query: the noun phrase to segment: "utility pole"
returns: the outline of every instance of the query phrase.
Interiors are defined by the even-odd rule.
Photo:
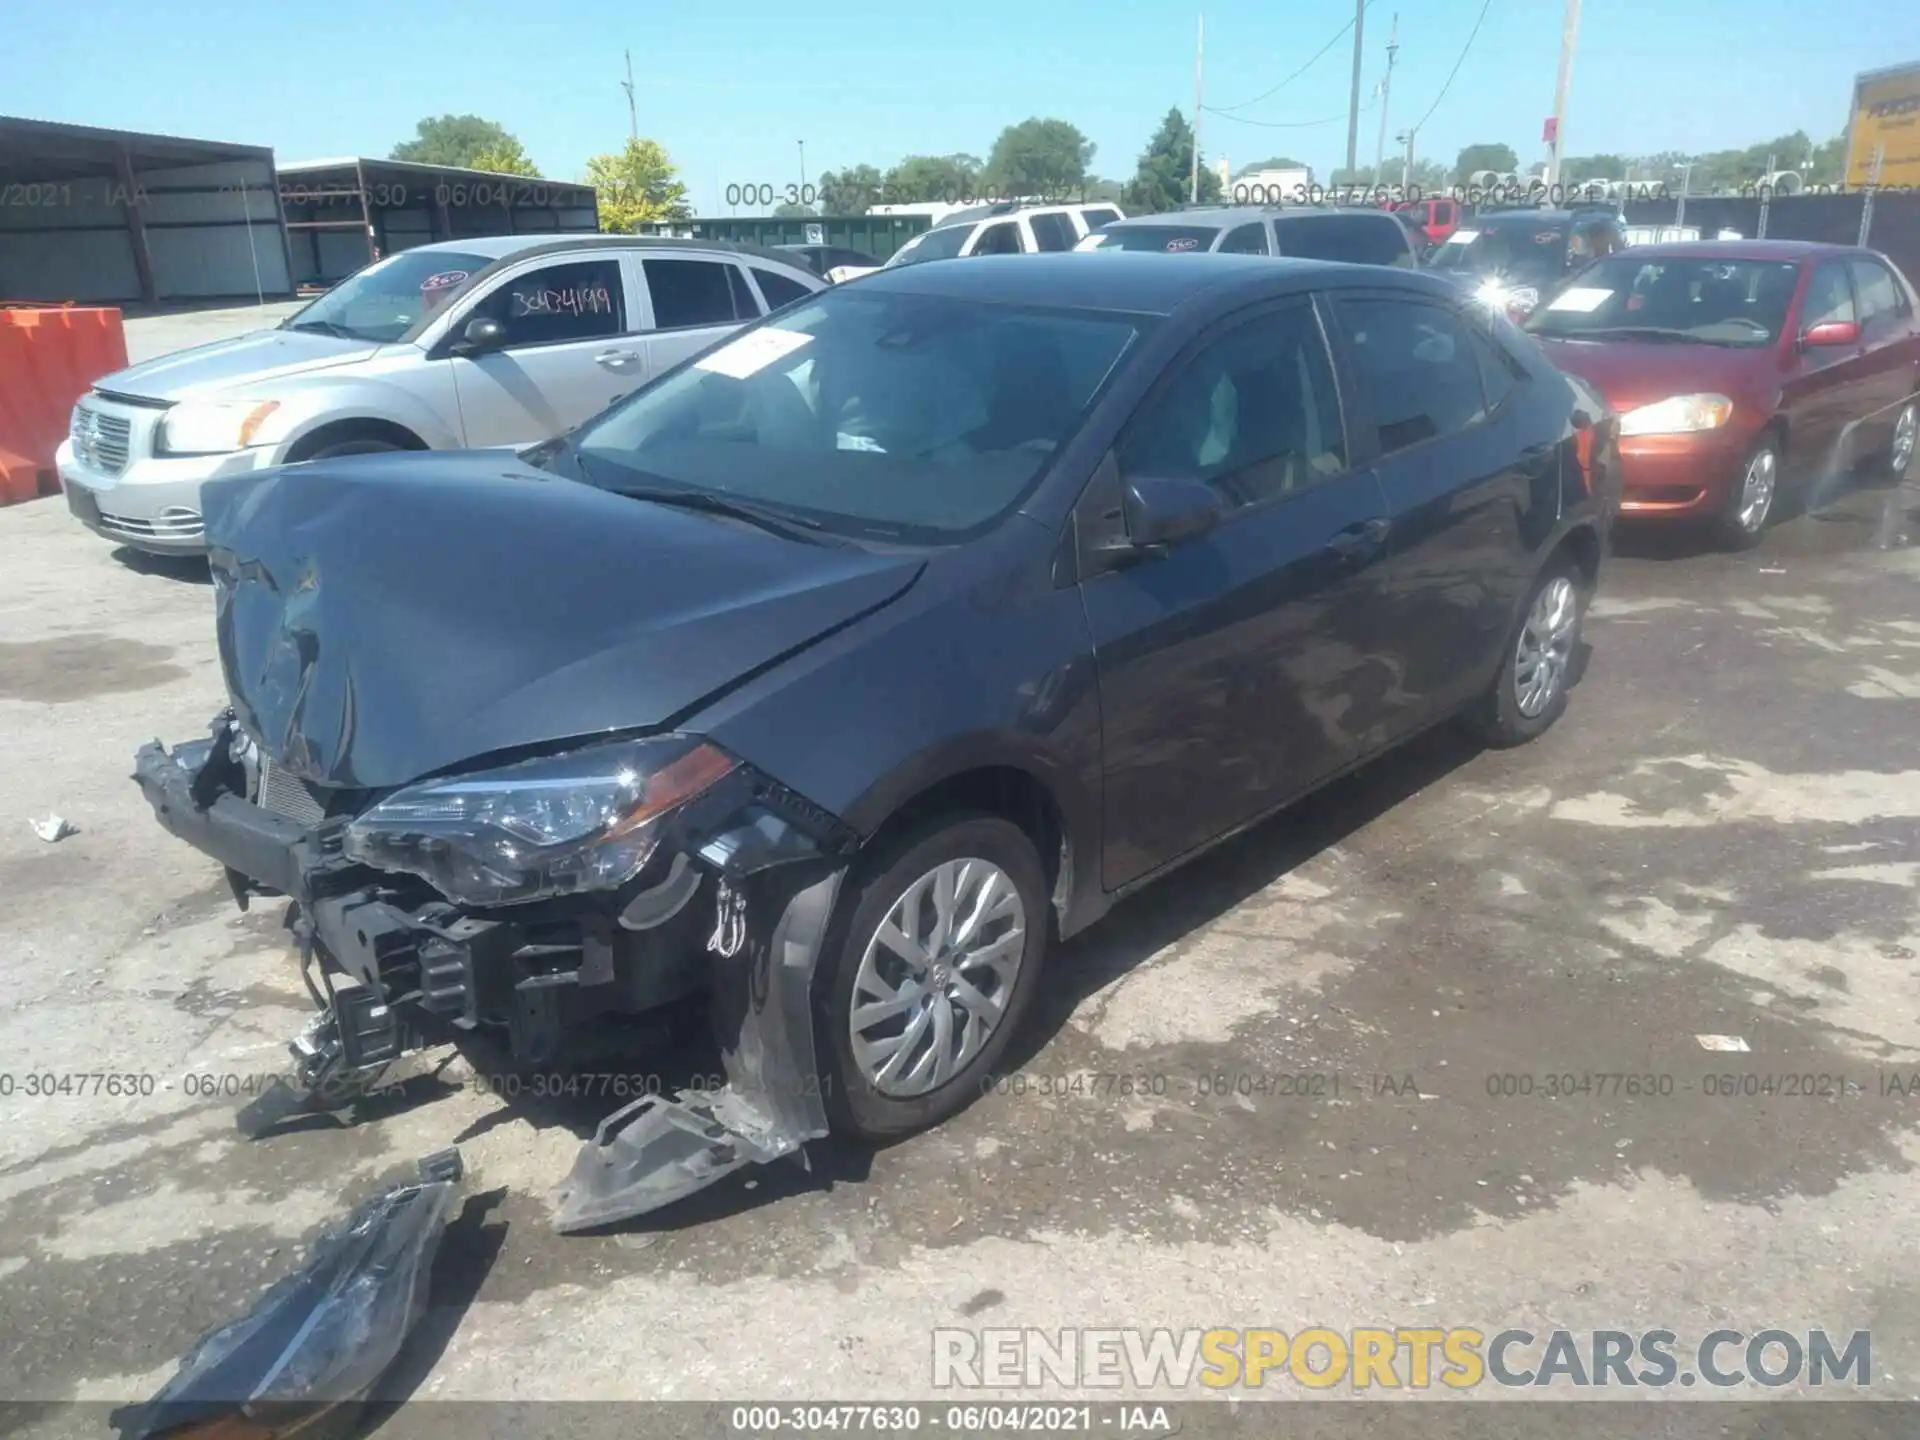
[[[1411,198],[1411,175],[1413,167],[1416,131],[1411,128],[1396,137],[1397,141],[1404,143],[1405,149],[1403,167],[1402,194],[1404,198]]]
[[[625,91],[628,99],[630,118],[630,139],[638,141],[637,114],[635,103],[635,89],[633,80],[630,49],[625,52],[626,78],[622,87]]]
[[[797,141],[799,152],[800,186],[801,203],[808,203],[806,193],[806,173],[804,149],[805,141],[802,139]]]
[[[1200,154],[1204,36],[1204,12],[1199,16],[1199,23],[1196,50],[1195,99],[1192,158],[1190,170],[1190,204],[1198,204],[1198,180],[1200,165]]]
[[[1549,192],[1559,183],[1564,139],[1564,120],[1580,14],[1580,0],[1566,0],[1562,42],[1556,86],[1553,116],[1553,130],[1546,182]]]
[[[1691,172],[1695,162],[1687,161],[1676,167],[1681,172],[1682,178],[1681,189],[1677,200],[1674,224],[1676,231],[1684,226],[1685,207],[1690,185]]]
[[[1857,241],[1858,247],[1865,248],[1868,244],[1873,215],[1874,198],[1881,182],[1885,153],[1884,144],[1876,144],[1874,151],[1868,181],[1863,194],[1861,218]]]
[[[1369,0],[1356,0],[1356,13],[1354,27],[1353,62],[1350,95],[1349,121],[1346,150],[1346,169],[1350,176],[1356,166],[1358,125],[1362,76],[1364,11]]]
[[[1383,184],[1384,148],[1387,130],[1391,76],[1397,52],[1397,12],[1393,18],[1387,50],[1387,66],[1380,90],[1381,111],[1376,152],[1376,164],[1374,168],[1374,183],[1376,187]]]

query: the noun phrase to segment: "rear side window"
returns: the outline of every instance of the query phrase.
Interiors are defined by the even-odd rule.
[[[1043,252],[1063,251],[1070,250],[1079,238],[1067,216],[1060,213],[1037,213],[1029,216],[1028,220],[1038,249]]]
[[[812,293],[797,281],[772,270],[755,266],[754,275],[770,309],[777,309],[801,299]]]
[[[526,272],[505,282],[476,306],[473,315],[498,320],[506,329],[506,347],[560,343],[618,335],[623,331],[623,298],[619,261],[610,259],[550,265]]]
[[[1265,254],[1269,253],[1265,226],[1261,221],[1235,228],[1220,245],[1221,253]]]
[[[1362,404],[1375,425],[1382,456],[1463,431],[1482,418],[1486,410],[1480,368],[1470,330],[1455,312],[1423,301],[1371,298],[1340,300],[1338,308],[1352,348]]]
[[[1280,255],[1361,264],[1411,266],[1411,251],[1402,225],[1388,215],[1281,216],[1274,221]]]
[[[1090,232],[1091,231],[1122,218],[1120,211],[1114,207],[1088,209],[1082,212],[1082,217]]]
[[[762,312],[758,300],[747,283],[745,275],[738,266],[730,264],[724,267],[728,274],[736,317],[744,319],[759,317]]]
[[[735,268],[726,262],[646,258],[642,263],[653,305],[655,329],[663,330],[734,323],[751,315],[743,317],[736,308],[735,287],[729,273]]]

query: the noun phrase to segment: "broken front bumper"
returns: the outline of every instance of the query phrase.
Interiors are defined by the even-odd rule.
[[[518,1055],[550,1062],[570,1003],[616,982],[615,950],[626,1000],[647,1000],[646,977],[672,965],[632,959],[635,946],[696,947],[708,916],[689,903],[696,890],[711,894],[711,926],[704,959],[708,1007],[728,1082],[717,1090],[644,1097],[606,1117],[557,1194],[556,1228],[568,1232],[659,1209],[740,1167],[788,1155],[829,1130],[814,1049],[811,982],[855,835],[838,821],[745,765],[676,812],[653,864],[627,889],[567,905],[469,908],[452,905],[415,882],[354,864],[341,853],[339,819],[308,827],[251,803],[234,722],[223,715],[208,739],[169,751],[156,741],[140,749],[134,776],[163,827],[224,865],[238,903],[264,891],[292,898],[303,952],[317,959],[325,991],[307,981],[331,1032],[295,1046],[304,1070],[324,1048],[351,1074],[374,1075],[405,1050],[506,1015]],[[561,922],[575,944],[542,943]],[[700,871],[701,886],[686,884],[689,869]]]

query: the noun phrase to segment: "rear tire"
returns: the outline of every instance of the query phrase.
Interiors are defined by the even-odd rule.
[[[1565,710],[1588,597],[1585,577],[1569,555],[1557,556],[1536,580],[1506,647],[1505,656],[1489,688],[1466,716],[1470,728],[1491,748],[1508,748],[1529,742],[1550,728]]]
[[[1743,465],[1740,479],[1730,491],[1726,504],[1716,524],[1716,537],[1723,550],[1742,551],[1757,545],[1780,507],[1779,447],[1776,439],[1769,435],[1762,437]]]
[[[833,1133],[867,1141],[890,1141],[937,1124],[964,1109],[979,1095],[1025,1015],[1043,965],[1049,930],[1046,880],[1033,844],[1018,827],[994,815],[947,816],[905,834],[874,856],[844,893],[829,937],[814,1008],[824,1094]]]

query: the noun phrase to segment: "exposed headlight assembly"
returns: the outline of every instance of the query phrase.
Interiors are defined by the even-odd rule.
[[[176,455],[193,455],[235,452],[252,446],[262,426],[279,407],[278,401],[213,402],[187,401],[169,408],[159,424],[156,449],[162,453]]]
[[[343,849],[349,858],[385,870],[414,874],[456,902],[479,905],[512,903],[580,892],[614,890],[637,875],[657,847],[662,819],[737,768],[736,760],[697,737],[674,735],[597,745],[569,753],[406,787],[369,809],[347,826]]]
[[[1640,436],[1699,432],[1721,428],[1729,420],[1733,406],[1729,397],[1717,394],[1692,394],[1672,397],[1627,411],[1622,417],[1620,433],[1624,436]]]

